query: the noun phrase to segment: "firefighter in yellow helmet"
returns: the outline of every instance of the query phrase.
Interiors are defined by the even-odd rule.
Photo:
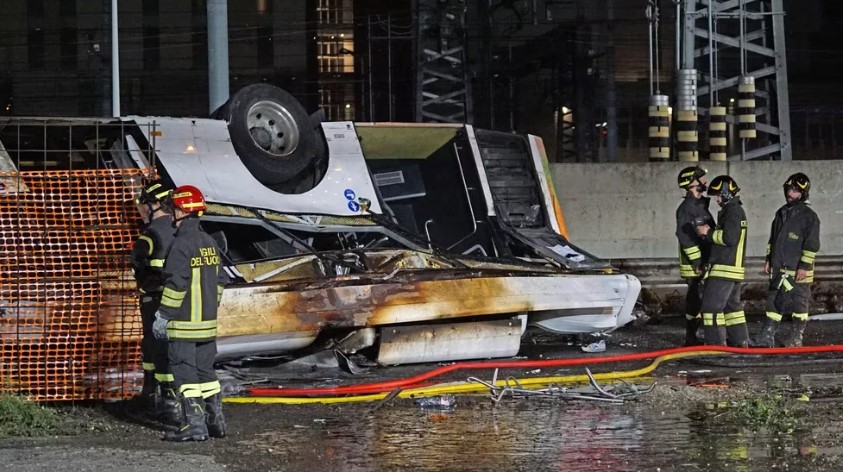
[[[705,274],[705,284],[701,305],[704,329],[705,343],[713,345],[728,345],[736,347],[748,347],[749,338],[741,294],[741,283],[745,277],[745,269],[744,265],[747,237],[747,218],[738,194],[740,190],[734,179],[726,175],[722,175],[713,179],[707,190],[709,195],[714,196],[721,209],[718,213],[716,227],[712,229],[709,225],[701,225],[697,228],[700,234],[707,236],[712,243],[709,267]]]
[[[701,300],[700,290],[704,267],[708,264],[711,243],[709,239],[703,236],[696,230],[697,226],[705,225],[714,227],[714,220],[709,210],[709,198],[704,196],[707,189],[705,177],[706,170],[697,166],[682,168],[677,178],[679,188],[685,190],[685,196],[676,211],[676,234],[679,246],[679,255],[680,275],[687,283],[687,291],[685,301],[686,333],[685,346],[700,345],[696,333],[701,324],[700,306]]]
[[[811,285],[814,279],[814,259],[820,247],[820,220],[811,207],[808,199],[811,183],[808,177],[802,173],[797,173],[790,176],[785,182],[783,187],[786,204],[777,211],[772,225],[767,247],[764,271],[770,275],[770,283],[766,306],[766,315],[760,332],[752,344],[758,347],[773,347],[776,333],[783,315],[792,314],[793,327],[790,337],[782,343],[788,347],[801,346],[804,329],[807,324]]]
[[[188,184],[175,189],[172,198],[173,219],[177,232],[164,266],[164,290],[160,309],[153,327],[156,338],[167,339],[170,366],[174,376],[174,382],[184,413],[179,431],[167,433],[164,439],[170,441],[205,441],[209,437],[223,438],[226,433],[221,400],[221,387],[213,366],[216,355],[217,310],[227,278],[220,265],[220,252],[214,240],[201,229],[199,218],[206,208],[204,197],[199,189]]]
[[[176,424],[181,414],[179,405],[172,384],[173,380],[167,360],[167,344],[153,337],[152,328],[155,314],[159,308],[163,289],[163,271],[164,261],[174,238],[175,232],[169,210],[163,202],[172,193],[172,186],[157,178],[144,184],[135,202],[147,225],[132,247],[131,261],[138,288],[140,292],[140,308],[142,319],[143,334],[141,346],[144,377],[142,390],[137,398],[151,417],[169,424]]]

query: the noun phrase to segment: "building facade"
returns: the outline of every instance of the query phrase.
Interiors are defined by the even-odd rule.
[[[5,114],[41,116],[111,116],[111,13],[109,0],[5,0],[0,18],[0,104]],[[351,0],[249,0],[228,3],[230,83],[232,92],[246,85],[259,82],[272,83],[290,91],[312,111],[321,106],[331,119],[351,119],[355,111],[354,82],[355,64],[352,56],[342,54],[343,49],[353,51],[354,17]],[[122,114],[196,116],[208,116],[207,4],[205,0],[119,0],[120,86]]]

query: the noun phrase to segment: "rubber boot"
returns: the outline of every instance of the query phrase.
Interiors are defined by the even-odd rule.
[[[784,344],[785,347],[802,347],[803,335],[804,331],[807,325],[807,320],[793,319],[793,324],[792,331],[787,339]]]
[[[163,439],[167,441],[179,442],[194,441],[204,441],[208,439],[208,430],[205,421],[205,412],[203,406],[203,402],[201,398],[183,398],[181,402],[184,414],[178,431],[172,432],[167,432]]]
[[[155,395],[158,389],[158,381],[156,380],[154,371],[150,370],[144,370],[144,374],[143,383],[142,389],[138,396],[143,397],[150,397]]]
[[[686,320],[686,333],[684,346],[696,346],[702,344],[702,343],[697,336],[697,332],[699,327],[702,323],[701,318],[695,318],[690,320]]]
[[[704,343],[707,345],[717,345],[721,342],[719,341],[718,326],[715,324],[707,325],[705,317],[703,317],[703,327]]]
[[[173,384],[169,382],[162,382],[160,386],[161,394],[156,416],[158,420],[167,425],[177,426],[180,425],[182,418],[182,404],[179,400],[175,392]]]
[[[761,330],[757,336],[753,339],[752,343],[753,347],[759,347],[768,348],[774,346],[775,336],[779,326],[780,322],[769,317],[765,317],[762,326]]]
[[[719,345],[726,346],[728,337],[727,330],[726,326],[722,325],[717,325],[716,328],[719,340],[717,344]]]
[[[155,378],[153,371],[144,371],[143,385],[141,391],[131,399],[130,405],[138,414],[151,417],[155,417],[154,416],[158,401],[158,382]]]
[[[745,348],[749,347],[749,334],[747,324],[743,322],[726,327],[728,339],[728,345],[732,347],[738,347]]]
[[[206,423],[209,435],[214,438],[223,438],[226,434],[226,426],[222,408],[221,394],[217,393],[205,400],[205,413]]]

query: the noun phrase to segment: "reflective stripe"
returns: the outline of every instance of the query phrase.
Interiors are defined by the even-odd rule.
[[[185,330],[210,329],[217,327],[217,321],[215,320],[199,321],[201,322],[185,321],[172,320],[168,323],[168,327],[172,327],[176,329]]]
[[[803,250],[801,254],[801,256],[800,261],[810,265],[814,264],[815,258],[817,253],[812,251],[804,250]]]
[[[714,326],[714,313],[702,313],[703,323],[704,326]]]
[[[745,324],[746,320],[744,311],[733,312],[724,314],[725,324],[727,326],[731,326],[739,324]]]
[[[723,241],[723,233],[724,233],[722,229],[716,229],[712,234],[712,241],[714,244],[721,245],[725,245]]]
[[[766,317],[779,322],[782,320],[782,316],[780,313],[768,311],[766,313]]]
[[[745,274],[745,268],[720,264],[714,264],[708,274],[713,277],[735,280],[744,280]]]
[[[787,292],[791,291],[793,289],[793,285],[791,283],[788,275],[786,275],[782,277],[781,276],[778,288],[783,288]]]
[[[699,275],[696,271],[693,266],[681,264],[680,267],[680,273],[681,277],[686,278],[695,278],[699,276]]]
[[[771,253],[771,244],[768,243],[766,247],[766,254],[768,257]]]
[[[700,314],[692,315],[686,314],[685,316],[687,321],[690,321],[701,318]]]
[[[807,270],[805,279],[800,281],[796,281],[797,284],[808,284],[814,282],[814,270]],[[791,270],[782,268],[779,272],[792,276],[795,280],[796,271]]]
[[[174,378],[173,374],[165,373],[155,373],[155,379],[160,382],[174,382]]]
[[[179,392],[183,397],[188,398],[202,398],[202,394],[200,384],[184,384],[179,388]]]
[[[180,308],[185,297],[187,293],[182,291],[180,292],[168,287],[165,287],[162,293],[162,297],[161,304],[164,306],[174,308]]]
[[[217,332],[216,328],[201,330],[182,330],[170,329],[168,325],[167,333],[169,338],[174,339],[201,339],[214,338],[217,336]]]
[[[148,362],[143,362],[142,364],[144,372],[145,371],[154,371],[155,367],[154,363]]]
[[[744,248],[746,240],[746,236],[747,232],[745,222],[742,222],[742,226],[739,241],[737,247],[735,261],[735,267],[743,267],[743,260]]]
[[[217,320],[212,320],[196,322],[188,321],[178,321],[174,320],[168,323],[167,330],[168,336],[173,339],[199,339],[216,337],[217,327]]]
[[[695,260],[700,258],[702,254],[700,248],[697,246],[693,246],[695,247],[691,247],[683,249],[689,260]]]
[[[792,316],[793,318],[798,320],[807,321],[808,319],[808,313],[793,313]]]
[[[163,259],[149,259],[146,264],[147,266],[154,267],[164,267],[165,260]]]
[[[191,271],[191,321],[197,323],[202,321],[202,299],[201,276],[201,271],[200,267],[194,267]]]
[[[716,321],[717,325],[722,326],[726,325],[725,324],[725,318],[724,313],[717,313],[716,317]]]
[[[162,295],[161,304],[163,306],[164,306],[177,309],[181,307],[182,301],[180,300],[174,300],[170,298],[163,296]]]
[[[143,235],[141,235],[138,239],[139,241],[142,240],[146,241],[148,243],[148,247],[147,256],[151,256],[153,252],[154,244],[152,239],[147,236]]]
[[[163,296],[166,296],[175,300],[183,300],[186,295],[186,291],[178,291],[166,286],[163,292]]]
[[[202,392],[202,397],[207,399],[212,396],[221,392],[221,387],[220,383],[217,379],[216,381],[209,382],[200,384],[200,388]]]

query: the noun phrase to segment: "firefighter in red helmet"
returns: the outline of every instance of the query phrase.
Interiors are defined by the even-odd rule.
[[[160,309],[156,316],[154,331],[156,337],[168,340],[168,358],[183,411],[182,421],[178,431],[167,433],[164,439],[171,441],[203,441],[210,437],[225,437],[225,423],[222,411],[220,385],[213,366],[216,355],[217,309],[227,278],[220,264],[220,251],[213,239],[201,229],[199,218],[206,208],[204,197],[199,189],[189,184],[175,188],[170,201],[176,234],[164,267],[164,287]]]

